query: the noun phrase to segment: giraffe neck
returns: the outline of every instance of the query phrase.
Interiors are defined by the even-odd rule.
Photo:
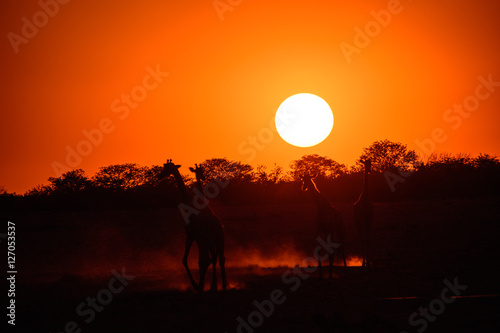
[[[202,197],[205,198],[205,195],[203,189],[203,184],[201,180],[197,177],[196,180],[196,186],[197,190],[201,193]]]
[[[310,191],[314,201],[318,207],[319,208],[321,208],[325,206],[325,205],[329,206],[329,204],[328,202],[322,193],[315,187],[311,189],[310,190]]]
[[[369,174],[367,169],[366,168],[365,166],[364,179],[363,193],[368,199],[368,174]]]
[[[182,201],[186,204],[191,204],[192,202],[192,197],[189,193],[186,187],[183,179],[178,170],[177,170],[173,173],[176,183],[177,187],[180,193]]]
[[[323,232],[329,232],[329,223],[331,220],[329,219],[332,207],[330,203],[322,193],[317,190],[317,188],[313,188],[315,189],[311,189],[311,194],[315,203],[317,207],[317,212],[316,231],[319,235]]]

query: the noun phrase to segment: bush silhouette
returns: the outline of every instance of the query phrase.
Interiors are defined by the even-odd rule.
[[[406,145],[382,139],[373,143],[364,149],[354,166],[348,167],[328,157],[315,154],[303,156],[299,159],[291,162],[289,172],[284,172],[283,168],[275,164],[269,172],[266,166],[259,165],[256,169],[247,164],[222,158],[208,159],[202,162],[208,182],[224,181],[227,185],[220,189],[216,199],[226,205],[280,203],[303,203],[304,197],[297,185],[298,176],[305,172],[317,174],[316,183],[325,195],[335,201],[354,202],[360,194],[363,182],[359,166],[361,161],[370,158],[372,162],[371,184],[374,201],[386,201],[407,199],[418,200],[451,197],[500,196],[500,161],[498,157],[485,154],[474,157],[463,154],[454,155],[448,154],[432,155],[424,161],[418,159],[413,150],[409,150]],[[154,209],[178,206],[179,197],[173,178],[158,179],[163,166],[140,166],[134,163],[127,163],[101,167],[92,178],[87,177],[83,169],[76,169],[65,173],[60,177],[49,177],[48,184],[35,186],[22,196],[8,193],[0,186],[0,204],[7,210],[33,210],[130,209]],[[409,172],[393,193],[384,176],[384,172],[390,171],[396,174],[401,170]],[[181,175],[192,188],[194,180],[190,175]]]
[[[362,161],[371,160],[371,167],[374,172],[392,171],[392,172],[400,170],[406,172],[413,170],[418,163],[417,155],[414,150],[409,150],[406,144],[386,140],[376,141],[369,146],[363,149],[363,152],[356,162],[354,169],[357,171],[362,170],[363,166]]]

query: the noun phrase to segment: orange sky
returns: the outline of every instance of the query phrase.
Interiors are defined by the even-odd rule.
[[[327,155],[341,163],[352,164],[366,146],[376,140],[388,139],[405,143],[416,150],[415,140],[429,139],[434,128],[442,128],[447,138],[436,144],[435,151],[500,154],[500,87],[480,88],[482,99],[469,117],[446,122],[443,117],[447,109],[475,94],[479,75],[500,82],[500,64],[498,60],[500,22],[498,1],[396,1],[232,1],[233,6],[219,16],[212,0],[173,1],[157,0],[72,1],[48,7],[53,17],[40,13],[40,4],[35,1],[6,0],[1,2],[2,106],[0,129],[0,183],[10,192],[21,193],[55,175],[54,162],[66,165],[67,147],[93,150],[72,164],[91,175],[101,166],[130,162],[146,165],[162,164],[168,157],[185,167],[212,157],[225,157],[254,165],[275,163],[287,167],[289,162],[306,154]],[[259,143],[260,151],[250,145],[248,137],[265,135],[280,103],[289,96],[301,92],[314,93],[328,102],[334,112],[335,124],[330,137],[316,147],[300,148],[289,145],[275,134],[273,138]],[[395,11],[387,25],[369,33],[374,37],[347,60],[339,45],[345,43],[355,46],[355,26],[364,30],[366,24],[377,29],[371,11],[387,10],[388,6]],[[97,145],[85,146],[83,130],[99,129],[100,123],[108,133],[95,137]],[[40,27],[36,34],[25,27],[24,33],[33,34],[23,40],[23,17],[32,23],[34,15]],[[125,110],[120,98],[131,93],[143,100]],[[148,78],[148,68],[170,73],[166,77]],[[54,0],[41,0],[54,5]]]

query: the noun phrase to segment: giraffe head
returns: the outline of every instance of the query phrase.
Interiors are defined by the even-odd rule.
[[[302,184],[301,190],[304,191],[308,191],[314,189],[318,190],[317,189],[316,186],[313,180],[317,177],[317,174],[313,175],[312,175],[309,173],[304,173],[298,176],[301,180]]]
[[[189,167],[191,168],[189,168],[191,172],[195,173],[196,179],[197,181],[201,182],[206,180],[203,167],[201,165],[195,164],[195,168]]]
[[[163,169],[159,175],[159,178],[162,179],[171,175],[177,172],[181,165],[177,165],[173,163],[171,159],[169,159],[168,158],[167,163],[164,164]]]

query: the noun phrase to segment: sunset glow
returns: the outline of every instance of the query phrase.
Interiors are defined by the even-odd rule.
[[[147,166],[163,163],[168,156],[183,164],[181,172],[188,173],[187,166],[214,157],[226,157],[256,166],[277,164],[287,168],[290,162],[306,154],[328,156],[341,163],[352,165],[363,149],[376,140],[386,139],[404,143],[424,154],[431,152],[500,154],[500,95],[497,88],[500,78],[498,33],[500,26],[498,1],[465,2],[447,1],[350,1],[346,2],[248,1],[216,8],[212,1],[177,2],[153,0],[142,3],[127,0],[119,2],[56,2],[58,8],[44,9],[38,2],[2,1],[2,109],[0,125],[1,149],[0,183],[8,191],[21,193],[68,169],[83,168],[90,177],[102,166],[129,162]],[[275,112],[284,100],[299,92],[311,92],[326,100],[334,112],[336,126],[321,144],[307,148],[296,147],[282,140],[273,127]],[[255,154],[244,154],[237,148],[250,137],[257,138]],[[275,135],[262,142],[257,135],[271,129]],[[484,81],[491,82],[478,90],[481,97],[474,101],[477,86]],[[434,136],[435,129],[442,129],[442,135]]]

